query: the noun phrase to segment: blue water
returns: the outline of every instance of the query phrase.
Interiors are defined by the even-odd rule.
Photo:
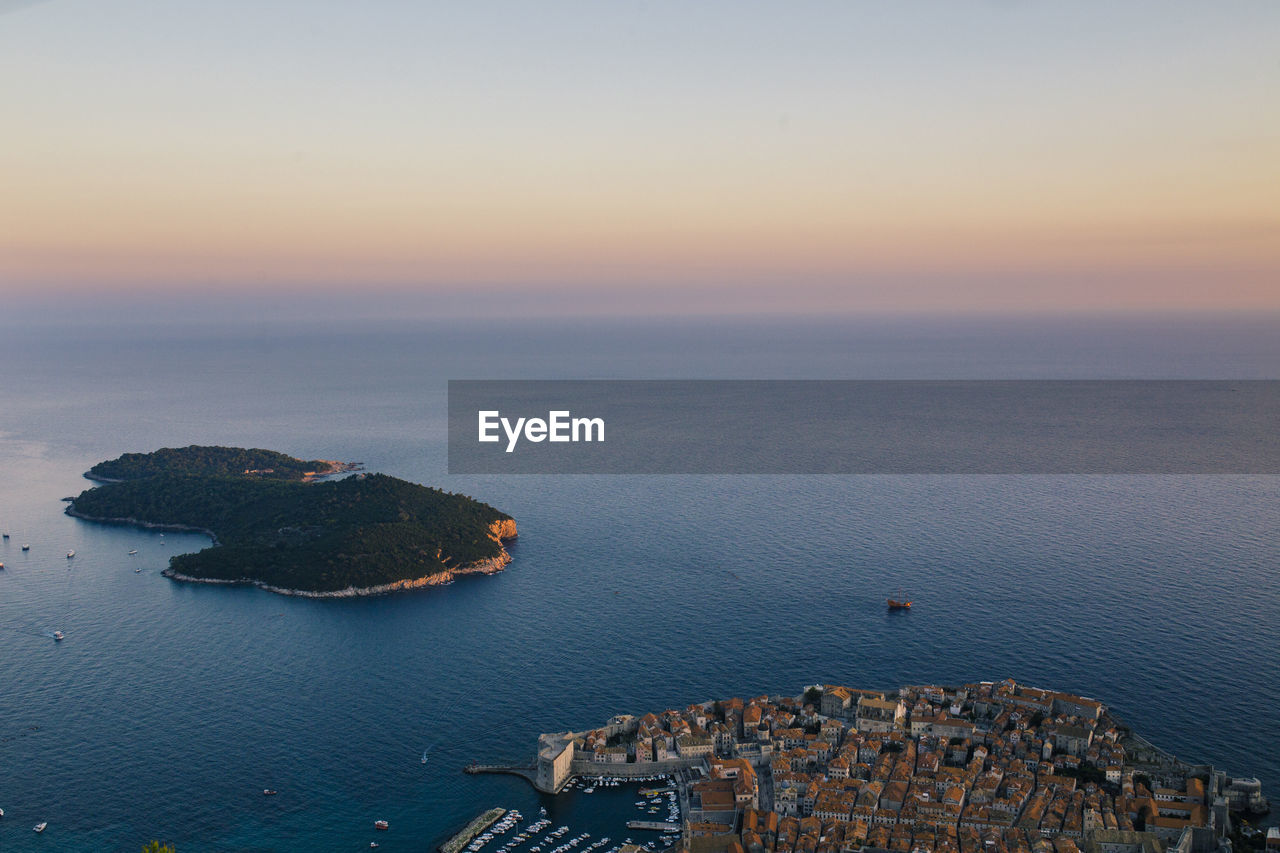
[[[618,712],[644,712],[715,697],[799,690],[815,680],[873,687],[1009,677],[1097,696],[1159,745],[1237,773],[1259,775],[1273,797],[1280,795],[1280,688],[1276,664],[1280,649],[1280,477],[448,477],[445,472],[445,381],[450,378],[572,377],[905,378],[1275,378],[1280,375],[1280,322],[1269,318],[1192,320],[927,321],[790,323],[394,324],[279,329],[273,325],[4,330],[0,338],[0,529],[12,534],[0,557],[0,849],[133,852],[152,837],[195,851],[366,850],[375,818],[391,821],[382,850],[425,850],[488,805],[516,806],[533,816],[542,802],[578,830],[623,837],[630,791],[542,800],[520,779],[462,775],[466,762],[525,759],[538,732],[593,725]],[[516,516],[521,530],[508,571],[421,593],[317,603],[248,589],[179,585],[158,575],[171,553],[204,547],[205,538],[86,524],[64,516],[59,499],[88,487],[80,472],[117,454],[191,443],[239,444],[363,462],[371,469],[472,494]],[[909,614],[887,615],[882,599],[901,585],[920,602]]]

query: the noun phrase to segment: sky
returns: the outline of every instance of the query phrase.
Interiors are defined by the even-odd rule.
[[[954,0],[943,2],[625,2],[470,2],[283,0],[0,0],[0,291],[11,304],[94,305],[126,300],[245,298],[564,314],[939,311],[1280,311],[1280,2],[1037,2]]]

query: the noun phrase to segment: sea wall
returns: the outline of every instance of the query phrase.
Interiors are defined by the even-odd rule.
[[[625,778],[640,778],[656,775],[669,774],[679,770],[697,767],[703,764],[705,760],[704,756],[666,759],[659,761],[651,761],[628,763],[599,762],[574,758],[572,762],[570,772],[571,776],[585,776],[592,777],[599,776]]]

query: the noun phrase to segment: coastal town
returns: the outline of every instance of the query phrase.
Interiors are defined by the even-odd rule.
[[[671,778],[683,817],[669,846],[690,853],[848,853],[883,850],[910,853],[1210,853],[1232,849],[1230,837],[1242,817],[1268,811],[1257,779],[1234,779],[1208,765],[1189,765],[1137,737],[1098,700],[1006,681],[950,687],[914,686],[892,691],[861,690],[837,685],[814,685],[797,697],[728,698],[640,716],[620,715],[596,730],[541,735],[535,763],[527,768],[475,767],[471,772],[521,772],[543,793],[558,793],[582,779]],[[1259,845],[1280,850],[1280,835],[1273,830]]]

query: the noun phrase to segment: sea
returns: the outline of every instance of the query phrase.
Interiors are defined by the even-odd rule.
[[[155,838],[183,852],[266,851],[431,850],[482,810],[499,804],[616,842],[627,836],[635,792],[625,788],[543,797],[518,777],[464,775],[467,763],[526,763],[540,734],[716,698],[799,692],[815,682],[872,688],[1010,678],[1099,698],[1152,742],[1185,758],[1260,779],[1271,798],[1280,797],[1280,477],[1239,475],[583,476],[449,476],[446,458],[446,384],[449,379],[662,378],[734,379],[1280,378],[1280,319],[1274,316],[940,317],[653,319],[294,320],[277,314],[209,324],[199,318],[0,327],[0,531],[0,727],[0,851],[136,851]],[[171,555],[207,547],[206,537],[86,523],[63,515],[64,499],[92,486],[81,474],[100,459],[188,443],[238,445],[362,463],[369,469],[471,495],[516,517],[520,533],[507,571],[422,591],[356,599],[304,600],[249,588],[181,584],[160,576]],[[917,601],[909,613],[888,613],[884,599],[901,588]]]

